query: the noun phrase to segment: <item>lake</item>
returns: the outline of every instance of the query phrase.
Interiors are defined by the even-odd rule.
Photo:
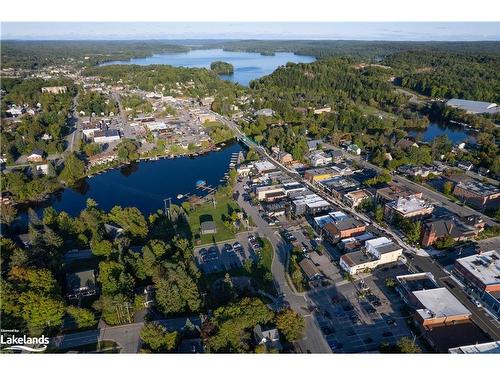
[[[301,63],[309,63],[315,61],[315,57],[297,55],[290,53],[277,53],[273,56],[264,56],[259,53],[239,52],[235,52],[225,51],[221,49],[202,49],[200,50],[193,50],[186,53],[173,53],[159,54],[143,58],[135,58],[128,61],[114,61],[105,63],[101,65],[124,64],[131,64],[144,65],[161,64],[184,67],[195,68],[210,68],[210,64],[215,61],[222,61],[230,63],[234,66],[234,74],[229,76],[221,76],[221,78],[227,80],[239,83],[247,87],[250,81],[272,73],[278,67],[284,65],[288,62]]]
[[[431,122],[428,127],[424,130],[420,129],[415,129],[408,131],[408,135],[412,137],[419,138],[423,141],[427,142],[431,142],[436,137],[441,135],[445,135],[451,140],[453,144],[457,144],[468,141],[474,143],[475,143],[475,138],[473,134],[467,131],[462,127],[458,125],[439,123],[435,122]]]
[[[65,189],[52,195],[50,200],[34,208],[41,215],[44,207],[51,206],[58,211],[65,211],[75,217],[86,205],[86,199],[93,198],[103,210],[109,210],[116,205],[137,207],[143,214],[147,215],[165,207],[163,199],[172,197],[172,203],[180,203],[176,195],[189,193],[204,197],[207,192],[196,188],[195,184],[199,180],[204,180],[208,186],[219,186],[225,174],[229,169],[229,165],[232,155],[242,150],[242,146],[238,143],[233,143],[218,151],[195,157],[181,157],[173,159],[162,159],[155,161],[142,161],[96,175],[91,178],[86,178],[78,187]],[[25,212],[21,217],[21,224],[27,220]]]

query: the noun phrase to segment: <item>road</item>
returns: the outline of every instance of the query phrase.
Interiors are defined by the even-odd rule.
[[[79,346],[91,344],[100,341],[114,341],[121,347],[121,353],[137,353],[140,348],[141,343],[140,338],[140,332],[145,322],[139,322],[130,324],[117,326],[108,326],[102,323],[99,329],[58,336],[51,339],[51,345],[58,349],[63,350]],[[178,331],[184,328],[187,318],[195,325],[201,325],[201,319],[197,316],[186,317],[154,321],[165,326],[170,331]]]
[[[123,135],[124,139],[125,138],[135,139],[136,137],[133,132],[133,130],[128,121],[128,119],[125,111],[122,105],[119,93],[113,90],[112,95],[113,99],[117,102],[122,123]]]
[[[244,192],[243,183],[238,182],[236,188],[240,193],[238,196],[238,205],[250,216],[257,227],[257,232],[263,237],[267,238],[271,243],[274,250],[274,254],[271,269],[274,279],[275,287],[280,297],[288,302],[293,310],[302,315],[305,319],[306,324],[305,331],[305,337],[297,344],[301,352],[320,353],[330,353],[331,351],[318,326],[314,315],[310,313],[308,306],[309,304],[305,293],[298,293],[291,289],[290,285],[287,280],[287,275],[286,270],[291,246],[283,241],[275,229],[270,228],[265,221],[261,218],[257,207],[253,206],[242,198]]]
[[[500,323],[485,312],[482,308],[478,308],[475,304],[471,302],[459,284],[455,282],[451,276],[447,273],[430,257],[413,256],[415,257],[407,264],[414,272],[431,272],[442,286],[446,287],[459,301],[471,311],[472,315],[472,320],[483,330],[487,333],[495,340],[500,340]]]

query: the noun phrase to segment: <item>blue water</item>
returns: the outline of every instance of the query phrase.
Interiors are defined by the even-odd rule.
[[[181,157],[174,159],[161,159],[157,161],[143,161],[106,172],[84,180],[80,186],[66,189],[53,195],[49,201],[36,208],[37,213],[41,213],[44,207],[50,205],[58,211],[64,211],[76,216],[86,205],[86,199],[93,198],[103,210],[109,210],[116,205],[138,207],[145,216],[164,207],[163,199],[171,197],[173,203],[179,203],[176,197],[180,194],[192,193],[201,196],[207,195],[204,191],[197,189],[195,185],[197,181],[201,179],[206,181],[207,186],[218,186],[225,173],[229,170],[229,165],[232,153],[239,152],[242,148],[240,144],[236,143],[217,151],[193,158]]]
[[[409,136],[419,138],[423,141],[427,142],[431,142],[436,137],[441,135],[445,135],[455,144],[468,141],[474,143],[475,141],[474,136],[464,130],[461,126],[450,124],[442,124],[434,122],[431,122],[428,127],[424,130],[418,129],[408,131]]]
[[[264,56],[258,53],[240,52],[231,52],[220,49],[208,49],[206,50],[193,50],[186,53],[175,53],[159,54],[144,58],[135,58],[128,61],[115,61],[105,63],[101,65],[122,64],[133,64],[142,65],[163,64],[175,66],[203,68],[210,68],[211,63],[218,60],[230,63],[234,66],[234,74],[229,76],[221,76],[223,79],[239,83],[247,87],[250,81],[272,73],[278,67],[284,65],[288,62],[303,63],[309,63],[315,61],[315,57],[296,55],[292,53],[277,53],[273,56]]]

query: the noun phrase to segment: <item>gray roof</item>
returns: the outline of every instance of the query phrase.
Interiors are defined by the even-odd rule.
[[[450,317],[460,315],[467,315],[471,312],[449,291],[444,287],[438,288],[427,290],[414,291],[413,294],[424,308],[417,310],[417,313],[425,319]]]
[[[214,222],[212,221],[206,221],[201,223],[201,229],[202,231],[211,230],[215,230],[216,228],[216,226]]]
[[[68,287],[72,290],[77,290],[81,288],[91,288],[89,289],[95,288],[95,275],[93,269],[88,269],[90,270],[86,270],[69,274],[67,276],[67,281]]]
[[[320,274],[320,272],[318,269],[310,259],[304,258],[299,263],[299,265],[308,278],[312,278],[315,276]]]
[[[458,99],[451,99],[447,101],[446,105],[454,107],[465,110],[472,113],[495,113],[500,111],[500,108],[496,104],[496,103],[477,101]]]

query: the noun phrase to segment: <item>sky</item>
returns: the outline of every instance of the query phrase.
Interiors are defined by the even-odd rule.
[[[436,41],[500,41],[500,23],[496,22],[328,22],[280,22],[276,23],[228,22],[213,23],[201,22],[177,22],[173,23],[145,22],[1,22],[1,39],[48,40],[86,40],[177,39],[306,39],[361,40]]]

